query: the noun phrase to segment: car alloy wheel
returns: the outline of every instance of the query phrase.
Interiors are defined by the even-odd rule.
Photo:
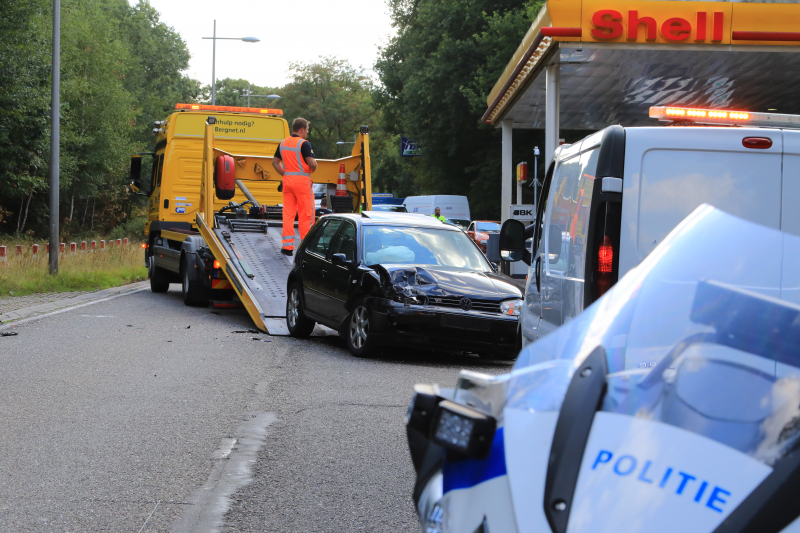
[[[363,306],[359,306],[353,311],[350,326],[350,341],[353,347],[357,349],[363,348],[367,341],[369,329],[368,310]]]
[[[293,289],[290,295],[287,310],[287,317],[290,327],[297,327],[299,316],[300,300],[299,293],[297,289]]]

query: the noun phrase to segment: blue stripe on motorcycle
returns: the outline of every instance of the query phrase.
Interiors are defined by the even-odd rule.
[[[443,492],[446,493],[452,490],[469,488],[491,479],[501,476],[506,475],[507,471],[505,462],[503,428],[501,427],[496,431],[488,458],[484,460],[472,459],[464,459],[453,461],[445,460],[443,468]]]

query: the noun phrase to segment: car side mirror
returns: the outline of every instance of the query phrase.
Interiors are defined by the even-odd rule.
[[[352,262],[348,261],[345,254],[337,253],[338,254],[333,254],[332,259],[332,264],[336,266],[343,266],[347,267],[351,266]]]
[[[506,261],[513,262],[519,261],[523,259],[525,250],[525,225],[520,221],[512,219],[508,219],[503,224],[500,231],[499,244],[501,258]]]
[[[550,264],[558,263],[561,254],[563,233],[561,226],[554,224],[550,224],[548,232],[548,259]]]

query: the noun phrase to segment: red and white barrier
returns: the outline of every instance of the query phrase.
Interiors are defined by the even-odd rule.
[[[105,251],[106,246],[106,242],[105,240],[101,240],[100,243],[100,251],[103,252]]]
[[[0,263],[6,263],[7,261],[7,247],[5,246],[0,246]]]
[[[32,258],[37,259],[40,257],[38,251],[39,253],[39,245],[37,244],[33,244],[31,248]]]
[[[18,255],[22,255],[23,253],[23,245],[16,245],[16,254]]]
[[[64,254],[66,253],[66,243],[60,243],[59,246],[59,253],[63,255]]]
[[[82,241],[81,244],[81,252],[86,252],[87,250],[87,243],[86,241]]]
[[[129,242],[128,238],[124,238],[123,241],[123,243],[126,247],[129,243]]]
[[[77,252],[77,244],[73,242],[71,243],[70,244],[70,252],[73,254]]]
[[[117,245],[120,246],[122,245],[122,239],[117,239],[116,242]]]
[[[92,240],[91,243],[91,250],[93,253],[96,249],[96,241]]]

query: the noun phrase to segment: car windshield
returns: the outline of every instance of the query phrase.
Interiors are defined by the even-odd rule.
[[[456,226],[462,229],[466,229],[470,226],[470,222],[469,220],[457,219],[446,219],[446,223]]]
[[[500,224],[495,222],[477,222],[476,227],[477,231],[484,232],[500,232]]]
[[[489,264],[467,235],[461,232],[431,228],[404,227],[398,226],[367,226],[364,230],[364,260],[367,265],[384,264],[436,265],[487,272],[491,270]]]

